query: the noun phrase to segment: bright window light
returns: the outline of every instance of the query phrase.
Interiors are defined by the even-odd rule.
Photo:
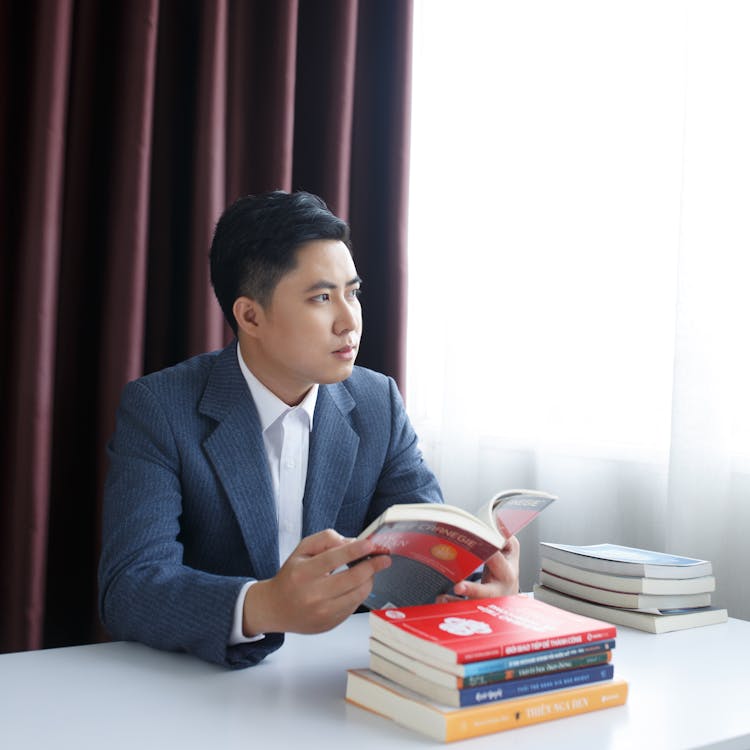
[[[750,319],[744,286],[748,277],[748,172],[732,168],[738,144],[722,141],[723,133],[737,138],[743,153],[749,149],[747,58],[738,72],[744,82],[735,95],[743,112],[717,132],[716,109],[703,111],[699,98],[734,82],[708,77],[702,90],[688,53],[688,4],[675,0],[622,2],[538,0],[531,2],[429,0],[416,5],[413,95],[409,249],[408,407],[426,443],[459,424],[474,434],[512,442],[665,458],[670,450],[677,347],[693,328],[678,316],[681,283],[692,275],[716,301],[707,306],[720,320],[703,319],[729,347],[721,357],[741,358],[726,378],[748,375],[743,321]],[[717,47],[697,51],[701,61],[716,59],[716,76],[733,65],[723,57],[724,37],[702,42]],[[732,439],[750,453],[750,420],[736,420]],[[729,396],[750,415],[746,384]],[[702,243],[684,261],[686,243]],[[717,202],[706,214],[706,200]],[[686,184],[686,169],[696,181]]]

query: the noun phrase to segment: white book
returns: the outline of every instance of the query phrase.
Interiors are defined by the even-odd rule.
[[[715,591],[716,585],[715,577],[711,575],[680,579],[656,578],[629,576],[601,573],[584,569],[543,556],[541,560],[541,569],[560,577],[599,588],[625,592],[647,594],[685,594],[708,593]]]
[[[615,591],[591,586],[566,579],[543,570],[539,573],[539,583],[549,588],[589,601],[609,606],[657,612],[665,610],[704,607],[711,605],[711,593],[681,594],[649,594]]]
[[[727,622],[728,617],[727,609],[708,607],[699,609],[678,611],[667,614],[655,614],[601,605],[579,599],[537,584],[534,587],[534,598],[568,611],[594,618],[617,625],[621,625],[653,633],[662,633]]]
[[[565,563],[596,572],[643,577],[676,579],[700,577],[713,574],[711,561],[608,543],[593,545],[581,546],[542,542],[540,546],[541,555]]]

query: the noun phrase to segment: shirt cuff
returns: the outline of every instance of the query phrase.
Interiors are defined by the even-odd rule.
[[[229,647],[245,643],[249,643],[261,640],[265,638],[265,634],[261,634],[250,637],[245,636],[243,630],[243,624],[244,602],[247,592],[252,585],[258,581],[250,580],[244,584],[239,593],[236,601],[232,628],[228,642]]]

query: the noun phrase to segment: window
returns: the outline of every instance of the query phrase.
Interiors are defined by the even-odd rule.
[[[408,409],[449,501],[471,508],[500,487],[534,486],[561,494],[561,501],[535,531],[550,540],[586,543],[613,541],[715,559],[720,570],[750,558],[731,543],[737,518],[745,516],[750,445],[750,357],[745,339],[750,316],[750,221],[750,5],[740,2],[644,2],[468,0],[462,3],[429,0],[416,5],[409,244]],[[706,524],[706,502],[724,513]]]

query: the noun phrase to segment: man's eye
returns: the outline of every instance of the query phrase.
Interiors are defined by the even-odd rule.
[[[361,296],[361,288],[358,287],[351,290],[350,291],[350,296],[354,298],[356,298]]]
[[[310,298],[314,301],[319,302],[324,302],[329,300],[331,296],[327,293],[323,293]]]

